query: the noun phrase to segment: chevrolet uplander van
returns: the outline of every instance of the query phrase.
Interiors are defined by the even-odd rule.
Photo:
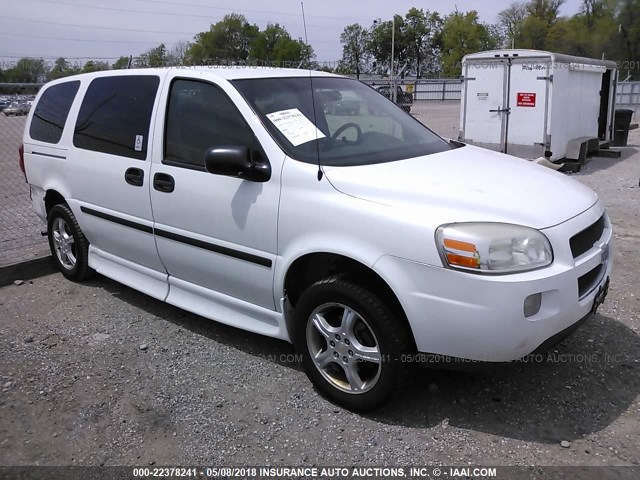
[[[408,365],[420,351],[449,358],[499,362],[515,360],[555,343],[575,329],[605,298],[609,282],[611,225],[602,202],[592,190],[556,172],[521,159],[442,139],[373,89],[353,79],[303,70],[179,68],[90,73],[53,81],[43,87],[29,115],[20,155],[36,213],[46,222],[53,259],[65,277],[80,281],[94,271],[170,304],[232,326],[292,342],[301,355],[306,374],[321,393],[348,408],[363,410],[381,405],[398,389]]]

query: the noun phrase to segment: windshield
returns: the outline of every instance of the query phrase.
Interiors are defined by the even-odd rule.
[[[356,80],[336,77],[297,77],[293,78],[277,78],[236,80],[232,82],[258,115],[265,126],[280,146],[290,157],[305,162],[336,166],[350,166],[388,162],[446,151],[452,148],[443,140],[378,92]],[[313,97],[310,93],[313,84]]]

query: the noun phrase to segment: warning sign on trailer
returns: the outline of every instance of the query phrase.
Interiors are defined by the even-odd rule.
[[[517,106],[526,107],[535,107],[536,101],[536,93],[523,93],[519,92],[517,95]]]

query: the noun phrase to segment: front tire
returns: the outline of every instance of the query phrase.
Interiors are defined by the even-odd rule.
[[[402,362],[402,356],[412,350],[412,343],[404,319],[400,318],[374,293],[340,276],[333,276],[315,283],[304,292],[296,305],[294,342],[297,350],[302,356],[302,361],[305,372],[316,388],[328,399],[352,411],[367,411],[378,407],[385,403],[404,386],[407,371]]]
[[[53,259],[61,273],[69,280],[80,281],[89,277],[92,272],[88,265],[88,251],[89,243],[81,230],[71,209],[65,204],[58,204],[53,207],[48,215],[48,239]]]

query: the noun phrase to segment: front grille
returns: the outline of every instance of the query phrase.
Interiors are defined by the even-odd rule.
[[[602,236],[605,226],[605,215],[603,214],[595,223],[573,236],[570,240],[570,246],[573,258],[576,258],[590,250],[594,245]]]
[[[584,275],[578,278],[579,299],[581,299],[592,290],[595,285],[599,282],[601,273],[605,265],[601,264],[596,267]]]

